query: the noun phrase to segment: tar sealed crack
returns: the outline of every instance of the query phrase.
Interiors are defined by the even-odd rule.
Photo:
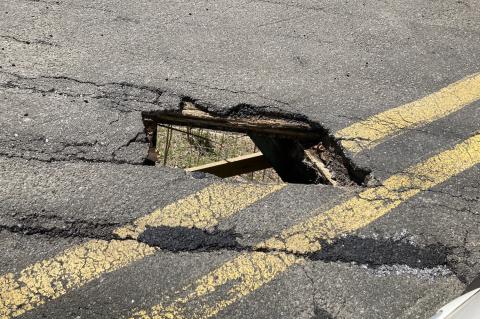
[[[421,247],[404,240],[370,238],[366,238],[350,235],[335,240],[331,243],[323,242],[321,250],[310,255],[311,260],[317,260],[333,262],[337,261],[346,262],[353,262],[374,267],[389,265],[406,265],[413,268],[431,268],[448,264],[448,255],[452,249],[440,244],[433,244]]]
[[[231,230],[223,230],[215,229],[209,230],[177,226],[176,227],[164,226],[157,227],[147,227],[145,231],[138,237],[138,241],[154,247],[173,252],[208,252],[224,250],[230,250],[240,252],[280,252],[301,257],[307,256],[287,251],[265,248],[260,248],[253,246],[241,244],[237,240],[243,236]]]
[[[149,227],[139,236],[138,240],[151,246],[155,246],[165,250],[174,252],[187,251],[192,251],[196,250],[201,251],[209,251],[223,249],[240,249],[243,247],[236,241],[239,235],[230,230],[224,231],[218,230],[208,231],[196,228],[176,227],[158,226],[160,227]]]
[[[120,226],[116,223],[102,222],[98,221],[94,222],[90,221],[73,221],[63,220],[56,216],[49,216],[29,215],[21,218],[14,225],[0,225],[0,229],[14,233],[20,233],[24,235],[43,235],[55,238],[69,238],[73,237],[95,239],[109,240],[116,239],[113,234],[113,230]]]
[[[230,250],[241,252],[281,252],[314,261],[352,263],[375,269],[383,267],[400,265],[415,269],[435,269],[439,267],[445,267],[449,268],[448,257],[451,252],[450,248],[440,244],[433,244],[421,247],[402,239],[380,239],[364,238],[356,236],[345,236],[330,243],[324,242],[320,251],[309,253],[296,253],[279,249],[263,248],[241,244],[238,240],[242,236],[232,230],[207,230],[195,228],[159,226],[160,227],[149,227],[139,236],[138,240],[148,245],[173,252],[192,252]]]

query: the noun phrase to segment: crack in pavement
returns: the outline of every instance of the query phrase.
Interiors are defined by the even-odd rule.
[[[311,121],[304,115],[285,111],[274,105],[251,105],[242,103],[226,108],[217,107],[208,103],[204,104],[188,96],[171,93],[165,89],[151,86],[134,84],[126,82],[114,82],[98,83],[93,81],[81,80],[66,76],[46,76],[28,77],[5,71],[0,71],[7,79],[0,80],[0,88],[9,89],[25,90],[45,95],[66,96],[81,100],[85,103],[89,103],[88,99],[93,99],[101,101],[93,107],[107,108],[121,113],[140,112],[143,119],[155,118],[156,112],[175,111],[181,111],[187,102],[193,103],[196,108],[209,114],[221,117],[241,117],[277,118],[288,121],[300,121],[321,135],[320,143],[332,153],[331,169],[340,175],[344,175],[358,184],[364,184],[371,170],[357,166],[350,158],[345,155],[339,142],[321,124]],[[116,152],[137,140],[137,135],[125,144],[118,147],[110,156],[113,162],[116,158]],[[220,88],[208,87],[212,89],[223,90],[237,94],[254,94],[251,92],[236,91]],[[84,159],[83,153],[89,153],[89,150],[65,157]],[[285,102],[269,99],[277,104],[289,104]],[[56,151],[48,150],[48,153],[62,153],[63,150]],[[38,153],[37,148],[32,148],[31,153]],[[118,119],[110,120],[110,124],[118,122]]]
[[[226,88],[212,86],[203,84],[188,80],[183,80],[175,79],[172,81],[186,83],[191,85],[205,88],[218,91],[224,91],[229,93],[238,94],[253,95],[261,98],[265,100],[275,102],[284,105],[288,106],[290,105],[288,102],[275,99],[261,95],[256,92],[241,90],[234,90]]]
[[[19,233],[25,235],[44,235],[53,238],[81,238],[90,239],[113,240],[118,240],[117,236],[113,236],[113,230],[121,225],[120,223],[104,222],[94,221],[64,220],[58,216],[42,216],[38,215],[34,216],[31,215],[22,217],[12,225],[0,225],[0,230],[4,230],[13,233]],[[47,220],[46,224],[60,223],[64,225],[52,225],[48,227],[47,225],[39,225]]]
[[[148,246],[173,253],[216,252],[224,250],[243,252],[282,253],[312,261],[352,263],[371,269],[382,269],[386,266],[396,266],[403,265],[415,269],[434,269],[440,266],[451,268],[449,257],[455,247],[448,247],[439,243],[424,246],[420,246],[402,239],[361,237],[350,235],[339,238],[331,242],[322,242],[322,249],[316,252],[302,253],[279,249],[258,247],[254,245],[245,245],[238,241],[243,235],[230,230],[220,230],[216,228],[209,230],[177,226],[173,227],[166,226],[148,227],[140,235],[137,239],[117,236],[112,230],[119,227],[119,223],[79,221],[63,221],[70,226],[65,228],[53,227],[41,227],[33,223],[27,224],[30,219],[44,218],[56,220],[58,216],[29,216],[21,219],[20,223],[12,226],[0,225],[0,230],[27,235],[39,234],[51,237],[60,237],[64,238],[75,237],[90,239],[113,240],[135,240]]]
[[[12,40],[19,43],[28,45],[33,44],[44,45],[48,46],[52,46],[57,47],[58,45],[54,43],[44,40],[40,39],[26,40],[21,39],[17,37],[9,35],[0,35],[0,38],[9,39],[7,40]]]
[[[344,236],[329,242],[321,241],[322,248],[318,251],[306,253],[293,252],[285,249],[265,248],[239,243],[238,239],[242,238],[242,234],[236,233],[232,230],[207,230],[195,228],[160,226],[156,227],[149,227],[137,238],[142,243],[172,252],[209,252],[223,250],[231,250],[239,252],[246,252],[283,253],[313,261],[353,263],[372,269],[387,266],[395,266],[402,265],[417,269],[433,269],[440,266],[450,267],[448,257],[456,247],[448,247],[440,243],[421,246],[402,238],[370,238],[351,235]]]
[[[315,285],[315,281],[313,277],[309,274],[305,266],[305,264],[299,264],[299,267],[302,271],[307,279],[310,283],[311,288],[311,292],[313,315],[312,319],[327,319],[330,317],[326,317],[318,316],[317,313],[318,311],[321,310],[318,306],[318,304],[316,298],[318,292]],[[320,315],[323,312],[319,312]]]
[[[114,102],[119,108],[115,108],[120,112],[142,111],[142,109],[135,109],[129,105],[127,109],[122,109],[122,102],[134,102],[158,105],[161,104],[161,97],[165,91],[161,89],[150,86],[138,85],[126,82],[118,82],[98,83],[91,81],[86,81],[64,76],[50,76],[28,77],[5,71],[0,71],[2,73],[15,78],[0,83],[0,87],[7,89],[29,90],[29,91],[42,94],[43,96],[50,95],[66,96],[74,98],[84,99],[85,104],[89,102],[86,98],[101,100],[104,99]]]
[[[406,265],[413,268],[431,268],[448,264],[447,257],[450,254],[453,247],[448,247],[440,243],[426,245],[422,247],[413,243],[403,239],[362,237],[353,235],[349,235],[338,238],[331,242],[322,242],[320,251],[312,253],[309,257],[313,260],[319,260],[329,262],[335,261],[350,262],[354,262],[358,264],[367,265],[372,268],[384,265]]]
[[[26,155],[16,155],[3,152],[0,151],[0,157],[9,158],[22,159],[28,161],[36,161],[45,163],[66,162],[77,162],[92,163],[113,164],[122,165],[126,164],[128,165],[139,166],[150,165],[149,163],[143,162],[132,162],[127,160],[113,159],[97,159],[89,158],[73,155],[63,158],[55,158],[51,157],[47,159]]]

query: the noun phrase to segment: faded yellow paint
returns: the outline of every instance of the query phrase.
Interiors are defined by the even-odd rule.
[[[476,135],[453,148],[386,180],[383,186],[366,190],[353,198],[300,224],[286,230],[279,235],[259,244],[258,248],[276,249],[293,252],[309,252],[321,249],[319,241],[332,239],[341,234],[352,232],[372,222],[423,190],[434,186],[480,162],[480,135]],[[17,316],[80,287],[104,274],[118,269],[154,253],[155,249],[132,240],[116,241],[91,241],[67,250],[58,256],[44,260],[27,267],[18,274],[9,273],[0,277],[0,318],[9,318]],[[302,259],[286,253],[265,253],[255,252],[240,255],[185,288],[178,299],[166,306],[159,305],[149,310],[136,313],[134,318],[209,318],[236,301],[267,283]],[[355,152],[374,146],[387,137],[397,134],[402,130],[427,123],[452,113],[480,98],[480,74],[475,74],[417,101],[384,112],[339,131],[336,135],[348,150]],[[131,225],[117,229],[115,233],[122,238],[136,238],[148,226],[175,226],[205,228],[215,226],[219,220],[226,218],[267,195],[280,189],[284,185],[260,186],[246,184],[242,185],[214,184],[195,194],[138,219]],[[196,307],[189,305],[200,299],[204,301],[202,305]],[[221,287],[223,294],[213,294]]]
[[[22,270],[19,274],[9,273],[0,277],[0,318],[11,318],[22,314],[44,303],[49,300],[57,298],[69,291],[82,286],[103,274],[120,268],[154,253],[156,249],[133,240],[113,241],[92,240],[83,244],[64,251],[61,255],[35,263]]]
[[[435,121],[452,113],[475,101],[480,99],[480,74],[478,73],[469,76],[419,100],[400,106],[372,116],[363,121],[358,122],[337,132],[336,137],[340,139],[343,147],[354,153],[373,147],[386,138],[397,134],[404,129],[411,128]]]
[[[214,184],[196,193],[163,208],[156,210],[150,214],[136,220],[132,225],[128,225],[115,231],[117,235],[123,238],[136,238],[145,230],[146,226],[161,226],[159,225],[174,227],[178,226],[192,228],[205,228],[215,226],[221,218],[223,219],[250,205],[269,194],[283,188],[285,184],[275,185],[241,184],[230,184]]]
[[[221,310],[227,307],[238,300],[245,295],[259,288],[263,285],[269,282],[279,274],[283,272],[292,265],[303,261],[303,259],[295,257],[294,255],[282,253],[272,253],[252,252],[254,253],[240,255],[232,260],[227,262],[207,275],[197,280],[191,285],[184,288],[180,293],[185,295],[180,297],[172,304],[165,306],[160,304],[155,306],[149,311],[141,310],[132,315],[132,319],[148,319],[150,318],[161,319],[173,318],[177,319],[184,318],[208,318],[214,316]],[[195,299],[195,314],[189,313],[185,305]],[[223,287],[221,295],[217,296],[210,295],[219,287]]]
[[[11,318],[22,314],[50,300],[55,299],[96,279],[102,275],[116,270],[155,253],[155,249],[145,244],[140,243],[135,240],[114,240],[110,241],[92,240],[82,244],[68,249],[57,256],[31,265],[24,269],[18,274],[9,273],[0,277],[0,319]],[[135,221],[131,227],[118,228],[115,233],[124,238],[136,238],[148,226],[177,226],[203,228],[215,226],[222,219],[226,218],[266,196],[284,187],[284,185],[266,185],[217,183],[210,185],[196,193],[152,213]]]
[[[278,249],[301,253],[314,251],[322,249],[318,240],[329,240],[343,233],[348,233],[365,226],[384,215],[408,199],[425,190],[445,181],[449,178],[479,163],[480,159],[480,134],[478,134],[451,149],[434,156],[427,160],[385,180],[382,186],[365,190],[355,197],[329,210],[285,231],[279,236],[271,239],[258,246],[263,248]]]
[[[302,262],[301,258],[286,252],[306,253],[321,250],[319,241],[332,239],[340,235],[350,233],[373,222],[418,193],[439,184],[469,168],[480,163],[480,134],[477,134],[452,148],[411,167],[404,172],[390,177],[379,187],[366,190],[347,201],[325,212],[320,213],[304,222],[286,230],[279,235],[257,245],[257,248],[284,251],[284,253],[245,253],[224,264],[198,280],[193,285],[189,285],[179,291],[179,296],[172,302],[155,306],[148,310],[137,311],[131,318],[153,319],[168,318],[210,318],[236,301],[261,287],[297,263]]]

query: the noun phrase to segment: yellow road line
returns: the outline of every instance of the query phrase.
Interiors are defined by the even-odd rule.
[[[131,318],[153,319],[170,318],[210,318],[223,309],[269,282],[295,264],[304,260],[286,252],[306,253],[321,250],[321,240],[329,241],[342,234],[350,233],[373,222],[418,193],[439,184],[469,168],[480,163],[480,134],[477,134],[452,148],[411,167],[404,172],[390,177],[379,187],[366,190],[347,201],[325,212],[320,213],[304,222],[288,229],[277,236],[257,245],[258,248],[286,251],[273,253],[244,253],[180,290],[179,295],[173,302],[159,304],[150,309],[135,312]]]
[[[52,258],[35,263],[22,270],[19,274],[8,273],[0,277],[0,319],[11,318],[22,314],[51,300],[55,299],[96,279],[102,275],[119,269],[155,253],[156,249],[133,240],[91,240],[83,244],[71,248]],[[219,221],[235,213],[285,186],[283,185],[266,185],[217,183],[210,185],[196,193],[169,205],[135,221],[131,227],[123,227],[115,230],[119,236],[125,238],[136,238],[142,233],[146,226],[178,226],[202,228],[216,226]]]
[[[136,238],[144,231],[146,226],[161,226],[159,225],[174,227],[174,226],[204,228],[215,226],[220,219],[224,219],[241,209],[255,202],[269,194],[278,190],[284,187],[284,185],[228,184],[214,184],[177,202],[157,210],[146,216],[137,219],[133,224],[116,230],[115,233],[122,238]]]
[[[183,288],[181,293],[186,295],[175,300],[175,302],[165,306],[161,304],[154,306],[149,311],[141,310],[135,313],[131,318],[140,319],[179,319],[208,318],[213,316],[239,299],[269,282],[278,275],[287,270],[288,267],[302,260],[292,255],[281,253],[276,253],[272,254],[257,252],[241,255],[225,263],[207,275],[195,281],[193,284]],[[185,304],[195,301],[191,308],[191,312],[186,311]],[[217,295],[211,295],[220,287],[224,288],[221,294]]]
[[[0,277],[0,318],[8,318],[20,315],[49,300],[57,298],[69,291],[80,287],[104,273],[113,271],[154,253],[155,249],[133,240],[123,241],[110,241],[92,240],[82,245],[68,249],[58,256],[31,265],[24,269],[17,275],[10,273]]]
[[[386,111],[372,116],[362,121],[356,123],[337,132],[336,137],[340,139],[343,147],[353,153],[357,153],[361,151],[375,146],[383,139],[396,135],[402,130],[418,126],[435,121],[452,113],[475,101],[480,99],[480,72],[469,76],[421,99]]]

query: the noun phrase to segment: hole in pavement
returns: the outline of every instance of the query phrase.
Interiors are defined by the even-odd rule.
[[[157,125],[157,142],[156,146],[157,160],[158,165],[182,168],[197,175],[201,173],[209,173],[224,178],[247,180],[270,183],[283,183],[280,177],[247,134],[199,128],[167,125]]]
[[[246,179],[260,182],[275,183],[326,184],[344,186],[365,185],[370,171],[356,167],[344,154],[338,143],[319,125],[299,115],[283,113],[268,113],[261,109],[246,105],[240,105],[226,114],[216,114],[207,111],[189,101],[183,101],[180,111],[162,111],[144,112],[142,115],[150,145],[147,161],[152,164],[180,168],[199,176],[208,173],[224,178]]]

